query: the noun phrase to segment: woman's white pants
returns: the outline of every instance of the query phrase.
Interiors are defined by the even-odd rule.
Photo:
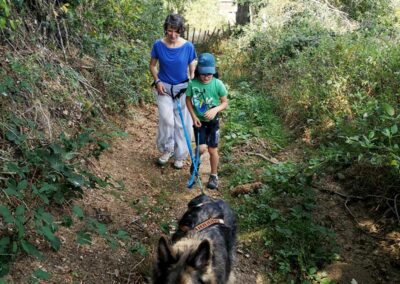
[[[181,121],[176,103],[171,96],[175,96],[182,88],[186,88],[188,83],[184,83],[176,85],[171,85],[163,82],[164,85],[169,95],[157,95],[157,100],[159,115],[159,120],[157,137],[156,141],[157,147],[161,153],[170,152],[174,153],[175,160],[184,160],[188,152],[188,149],[183,129],[182,121]],[[192,120],[189,112],[186,107],[186,96],[183,92],[179,99],[186,129],[189,136],[189,141],[191,141],[192,125]]]

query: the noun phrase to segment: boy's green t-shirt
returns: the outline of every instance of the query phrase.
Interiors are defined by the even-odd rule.
[[[196,78],[190,81],[187,88],[186,92],[186,96],[191,98],[192,103],[196,116],[202,121],[207,121],[204,115],[208,110],[219,105],[220,105],[220,97],[227,96],[227,90],[225,86],[222,81],[214,77],[209,83],[205,84],[200,81],[200,79]]]

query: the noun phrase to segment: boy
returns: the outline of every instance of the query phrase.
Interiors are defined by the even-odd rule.
[[[213,55],[209,53],[201,53],[198,59],[195,78],[190,82],[186,91],[186,104],[193,120],[195,138],[200,147],[200,156],[205,152],[207,147],[210,157],[211,172],[207,186],[210,189],[218,189],[218,176],[217,172],[219,160],[218,148],[219,134],[219,120],[218,113],[223,110],[228,106],[227,91],[225,86],[222,81],[216,78],[215,59]],[[198,143],[198,133],[200,133],[200,140]],[[193,172],[193,164],[190,171]]]

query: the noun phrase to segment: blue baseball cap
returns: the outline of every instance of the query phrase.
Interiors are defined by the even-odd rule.
[[[215,66],[215,59],[213,55],[209,53],[201,53],[198,58],[198,62],[197,67],[199,74],[214,74],[216,73]]]

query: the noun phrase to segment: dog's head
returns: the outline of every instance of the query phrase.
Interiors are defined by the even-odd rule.
[[[168,284],[176,283],[185,284],[215,283],[215,279],[211,271],[211,243],[206,239],[201,241],[189,240],[183,243],[180,243],[180,247],[172,247],[170,241],[164,237],[161,237],[158,244],[157,256],[154,274],[154,283],[157,284],[163,283]]]

